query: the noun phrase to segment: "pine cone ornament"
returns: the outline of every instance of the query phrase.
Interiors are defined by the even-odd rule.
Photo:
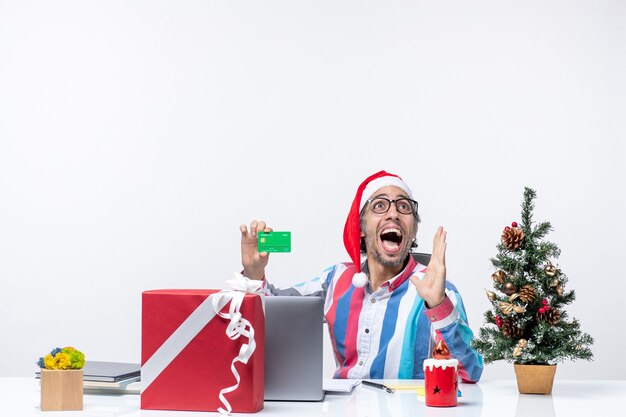
[[[501,235],[501,240],[504,246],[509,250],[513,251],[519,248],[523,242],[524,236],[523,230],[521,228],[515,227],[512,228],[507,226],[503,232],[502,237]]]
[[[529,303],[535,300],[536,296],[535,288],[530,285],[526,285],[520,289],[518,293],[520,297],[518,297],[521,301],[525,303]]]
[[[537,321],[545,321],[551,325],[555,325],[560,319],[560,315],[559,311],[552,308],[551,308],[543,310],[543,312],[541,308],[540,311],[538,311],[536,315]]]
[[[514,321],[509,318],[505,318],[502,322],[500,329],[503,335],[508,338],[515,339],[519,338],[523,336],[524,329],[522,329],[515,325]]]

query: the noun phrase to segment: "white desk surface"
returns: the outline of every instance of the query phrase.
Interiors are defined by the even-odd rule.
[[[426,407],[415,392],[399,391],[394,394],[388,394],[383,391],[359,385],[351,394],[337,395],[327,395],[322,402],[265,402],[265,409],[255,415],[262,416],[290,416],[303,417],[324,415],[341,417],[424,416],[502,417],[605,416],[623,415],[626,405],[626,380],[586,381],[561,381],[556,379],[552,394],[548,396],[518,394],[515,380],[503,380],[483,381],[478,384],[460,384],[463,395],[459,400],[459,406],[452,408],[438,408]],[[84,411],[60,412],[41,412],[39,408],[40,394],[38,381],[33,378],[18,378],[0,377],[0,416],[7,417],[38,416],[63,417],[69,416],[102,417],[126,416],[131,417],[192,417],[219,416],[219,413],[160,411],[139,410],[139,395],[108,396],[104,395],[84,395]]]

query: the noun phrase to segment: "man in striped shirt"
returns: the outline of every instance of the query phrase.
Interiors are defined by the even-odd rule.
[[[482,357],[469,346],[474,334],[469,328],[461,296],[453,284],[446,280],[445,252],[446,248],[446,233],[440,226],[434,236],[432,257],[427,267],[418,263],[411,257],[410,250],[414,244],[419,221],[418,206],[405,182],[398,176],[381,171],[369,177],[359,186],[344,228],[344,243],[353,262],[330,266],[317,279],[286,289],[277,289],[265,280],[265,268],[268,262],[268,254],[257,252],[257,232],[273,230],[262,221],[252,221],[249,231],[245,224],[240,227],[242,237],[241,244],[244,275],[250,279],[263,280],[263,288],[267,295],[302,295],[324,297],[325,303],[324,310],[329,329],[337,366],[335,378],[367,378],[420,379],[424,377],[423,360],[429,357],[435,342],[444,339],[453,357],[459,360],[459,375],[465,383],[479,381],[483,367]],[[361,263],[361,255],[366,255],[365,261]]]

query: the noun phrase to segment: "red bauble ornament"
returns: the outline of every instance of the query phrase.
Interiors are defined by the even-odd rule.
[[[511,226],[515,228],[516,227],[519,225],[515,222],[512,222]]]
[[[502,318],[500,316],[496,316],[495,318],[495,322],[498,328],[501,328],[502,324]]]
[[[542,298],[542,304],[545,306],[549,305],[548,304],[548,300],[544,298],[543,300]]]
[[[507,226],[506,225],[505,230],[510,230],[510,228],[511,227]]]

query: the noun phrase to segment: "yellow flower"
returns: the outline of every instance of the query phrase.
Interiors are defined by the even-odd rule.
[[[54,359],[55,359],[55,369],[63,369],[61,370],[69,369],[71,366],[71,360],[69,354],[61,352],[56,355]]]
[[[82,369],[85,363],[85,358],[83,353],[71,346],[67,346],[62,349],[56,348],[49,354],[39,360],[38,365],[45,369],[57,370],[74,369]]]
[[[44,358],[44,361],[45,369],[54,369],[55,363],[55,361],[51,354],[47,354]]]

